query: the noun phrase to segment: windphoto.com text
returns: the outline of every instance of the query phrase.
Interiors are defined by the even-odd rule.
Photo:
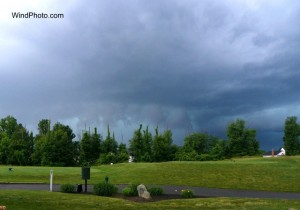
[[[53,19],[60,19],[64,18],[64,14],[51,14],[43,13],[29,12],[25,13],[17,12],[12,12],[12,18],[21,19],[31,19],[29,18],[38,19],[48,19],[46,18]]]

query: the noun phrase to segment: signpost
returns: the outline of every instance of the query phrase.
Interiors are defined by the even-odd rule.
[[[90,179],[90,167],[82,167],[82,179],[86,180],[85,181],[85,192],[87,192],[87,180]]]
[[[50,192],[52,192],[53,178],[53,170],[50,170]]]

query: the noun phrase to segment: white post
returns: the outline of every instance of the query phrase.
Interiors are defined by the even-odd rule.
[[[52,192],[53,178],[53,170],[50,170],[50,192]]]

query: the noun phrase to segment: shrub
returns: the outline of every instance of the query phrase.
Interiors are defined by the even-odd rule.
[[[73,193],[75,189],[75,186],[71,184],[64,184],[60,186],[60,190],[65,193]]]
[[[99,183],[95,185],[94,186],[94,192],[96,195],[103,196],[111,196],[116,193],[117,193],[118,189],[116,186],[108,182],[104,181],[104,182]]]
[[[122,152],[118,154],[117,157],[117,162],[120,163],[128,162],[129,156],[128,158],[128,154],[124,152]]]
[[[175,154],[175,160],[182,161],[196,161],[198,160],[198,156],[199,156],[197,152],[194,150],[190,152],[187,152],[183,150],[179,151]]]
[[[194,195],[193,191],[186,189],[187,190],[182,190],[181,192],[181,196],[184,198],[193,198],[194,196]]]
[[[98,164],[105,164],[116,163],[117,161],[117,156],[113,153],[109,153],[105,154],[101,154],[98,160],[97,161]]]
[[[153,187],[148,190],[150,194],[150,195],[154,196],[155,195],[162,195],[163,193],[163,189],[159,187]]]
[[[125,187],[122,191],[123,195],[127,196],[127,197],[131,196],[135,196],[132,194],[134,194],[132,189],[129,187]]]
[[[136,184],[132,184],[128,186],[123,189],[123,191],[122,191],[125,196],[138,196],[137,186],[139,185]]]
[[[212,160],[211,156],[208,154],[202,154],[198,155],[197,159],[200,161],[208,161]]]

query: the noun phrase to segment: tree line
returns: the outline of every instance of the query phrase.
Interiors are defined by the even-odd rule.
[[[51,121],[47,119],[40,120],[38,124],[38,132],[35,136],[30,132],[12,116],[8,116],[0,120],[0,164],[17,165],[61,166],[70,166],[102,164],[123,162],[127,162],[129,154],[133,156],[136,162],[188,161],[217,160],[239,156],[250,156],[262,154],[259,148],[259,143],[256,137],[256,130],[247,128],[244,120],[238,119],[228,125],[227,130],[227,140],[221,139],[216,136],[205,133],[193,133],[185,137],[182,148],[173,143],[172,135],[172,131],[168,129],[162,132],[156,127],[153,135],[149,130],[148,126],[144,128],[141,124],[138,129],[134,131],[133,136],[129,141],[128,148],[126,144],[116,141],[114,133],[111,133],[109,126],[107,128],[107,136],[104,138],[98,133],[96,127],[92,132],[84,131],[79,141],[74,141],[75,135],[70,127],[58,122],[51,126]],[[285,122],[284,135],[283,141],[288,155],[296,155],[300,154],[300,126],[297,122],[297,117],[288,117]]]

